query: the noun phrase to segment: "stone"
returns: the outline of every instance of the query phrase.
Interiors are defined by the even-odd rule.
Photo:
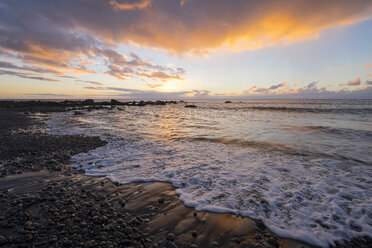
[[[268,241],[267,239],[267,243],[275,247],[279,247],[279,242],[278,244],[277,240],[273,239],[269,239]]]
[[[125,227],[124,229],[124,233],[129,234],[133,233],[132,232],[132,228],[130,227]]]
[[[176,240],[176,238],[174,234],[173,233],[169,233],[167,236],[167,240],[174,241]]]

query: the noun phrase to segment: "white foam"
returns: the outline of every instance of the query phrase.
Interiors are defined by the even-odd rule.
[[[69,113],[55,116],[47,122],[53,134],[75,134],[98,135],[109,142],[106,146],[92,150],[87,153],[75,155],[72,160],[77,168],[85,169],[87,175],[98,176],[105,176],[113,181],[123,183],[156,181],[172,183],[177,188],[176,192],[184,203],[199,210],[206,210],[216,212],[230,212],[263,220],[268,227],[280,236],[302,240],[320,246],[327,246],[335,241],[347,240],[354,237],[372,234],[372,210],[371,171],[368,166],[358,165],[344,167],[339,160],[311,155],[287,154],[281,151],[266,150],[259,148],[231,146],[219,143],[154,138],[153,134],[146,134],[146,124],[140,122],[141,128],[129,133],[125,131],[129,126],[125,125],[123,129],[118,129],[117,116],[106,113],[101,116],[97,114],[77,117]],[[135,113],[127,113],[126,119],[136,115]]]

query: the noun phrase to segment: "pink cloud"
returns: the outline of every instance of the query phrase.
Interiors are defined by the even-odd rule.
[[[358,78],[356,78],[353,80],[348,82],[347,85],[352,86],[359,86],[361,83],[359,76]]]

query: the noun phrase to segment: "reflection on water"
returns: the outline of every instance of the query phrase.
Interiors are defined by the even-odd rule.
[[[73,158],[77,166],[85,169],[88,175],[104,175],[113,180],[125,183],[136,181],[166,181],[174,184],[181,199],[188,205],[211,211],[229,211],[261,219],[274,231],[281,235],[297,238],[320,245],[325,245],[334,241],[372,233],[372,169],[372,159],[370,153],[372,149],[372,100],[282,101],[250,101],[244,100],[226,104],[222,101],[195,101],[196,109],[184,108],[184,104],[160,106],[126,107],[124,111],[107,110],[88,112],[81,116],[69,114],[57,116],[49,123],[54,133],[80,133],[100,136],[110,142],[107,146]]]

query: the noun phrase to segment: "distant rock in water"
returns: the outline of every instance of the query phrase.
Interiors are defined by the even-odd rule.
[[[230,101],[225,101],[225,103],[233,103]]]
[[[185,105],[185,108],[197,108],[197,106],[195,105]]]
[[[94,104],[94,100],[92,99],[87,99],[83,101],[82,104],[85,105],[90,105]]]
[[[77,115],[82,115],[84,114],[80,111],[75,111],[74,114]]]
[[[118,101],[114,99],[111,99],[110,103],[114,105],[119,105],[122,104]]]

